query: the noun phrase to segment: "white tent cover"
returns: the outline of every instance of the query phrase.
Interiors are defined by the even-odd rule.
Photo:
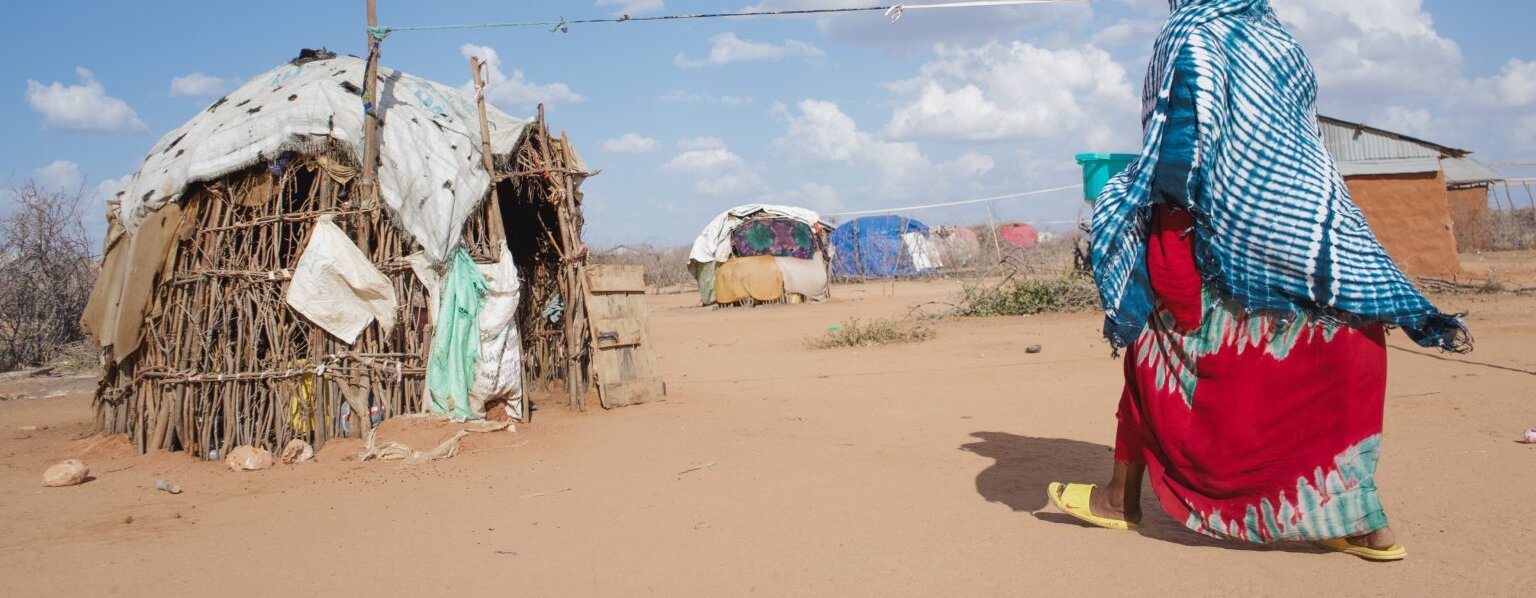
[[[178,200],[189,184],[218,178],[253,165],[271,163],[287,152],[323,151],[333,145],[348,153],[354,164],[362,164],[364,109],[360,92],[367,63],[361,58],[348,56],[284,65],[256,77],[158,141],[121,196],[120,218],[130,232],[159,207]],[[380,195],[400,226],[418,242],[431,261],[441,263],[460,240],[464,224],[488,193],[490,181],[482,156],[478,110],[469,92],[381,67]],[[510,154],[529,121],[514,118],[488,107],[491,149],[495,154]]]
[[[813,227],[822,222],[820,215],[814,211],[797,207],[767,204],[747,204],[726,211],[714,218],[694,242],[689,256],[690,260],[701,263],[718,262],[722,263],[728,260],[731,254],[731,234],[742,225],[747,217],[762,212],[772,216],[797,220]]]

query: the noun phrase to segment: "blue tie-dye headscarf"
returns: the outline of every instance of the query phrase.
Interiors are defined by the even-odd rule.
[[[1267,0],[1172,0],[1173,14],[1158,40],[1146,80],[1143,102],[1144,142],[1139,159],[1109,183],[1097,199],[1093,218],[1092,253],[1095,273],[1106,314],[1105,334],[1116,347],[1126,347],[1140,334],[1154,306],[1147,274],[1146,255],[1152,181],[1163,139],[1171,94],[1175,58],[1184,50],[1192,56],[1197,72],[1184,74],[1195,82],[1198,129],[1194,165],[1189,182],[1190,210],[1195,216],[1196,258],[1207,285],[1253,312],[1293,313],[1309,309],[1346,322],[1381,322],[1400,327],[1418,344],[1462,352],[1470,349],[1470,337],[1459,317],[1441,313],[1420,294],[1382,248],[1352,200],[1317,128],[1315,75],[1304,53],[1275,17]]]

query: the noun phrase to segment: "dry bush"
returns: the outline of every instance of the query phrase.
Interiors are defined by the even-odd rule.
[[[825,349],[844,347],[864,347],[921,342],[931,339],[936,336],[936,330],[931,326],[919,321],[896,318],[877,319],[865,322],[857,318],[846,320],[839,326],[832,327],[826,334],[808,339],[808,343],[812,348]]]
[[[1536,209],[1527,208],[1512,210],[1493,210],[1490,215],[1490,243],[1493,251],[1536,249]]]
[[[97,273],[92,243],[82,223],[83,196],[80,191],[69,192],[47,189],[29,181],[10,190],[11,200],[6,212],[0,216],[0,371],[43,364],[61,356],[84,339],[79,322]]]
[[[1020,249],[1001,239],[989,226],[979,225],[970,228],[977,234],[977,243],[974,248],[966,247],[960,242],[941,239],[935,241],[943,255],[946,275],[952,276],[965,276],[971,274],[992,276],[1000,272],[1022,271],[1031,274],[1058,274],[1071,271],[1075,240],[1073,234],[1056,233],[1029,249]]]
[[[648,244],[639,245],[622,245],[611,248],[593,251],[590,259],[592,264],[613,265],[638,265],[644,267],[646,285],[653,288],[661,288],[696,284],[696,279],[688,270],[688,255],[690,250],[689,246],[659,247]]]
[[[957,315],[972,317],[1013,316],[1048,313],[1088,311],[1099,306],[1097,290],[1091,278],[1075,275],[1066,275],[1057,277],[1037,278],[1017,277],[992,285],[967,285],[962,292]]]

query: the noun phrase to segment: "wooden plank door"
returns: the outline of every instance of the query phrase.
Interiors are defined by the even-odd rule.
[[[649,311],[645,301],[644,269],[640,266],[599,265],[586,267],[585,298],[593,352],[593,372],[602,406],[608,409],[663,400],[666,390],[648,334]]]

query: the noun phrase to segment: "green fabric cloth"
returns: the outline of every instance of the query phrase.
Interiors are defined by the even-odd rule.
[[[432,395],[429,410],[461,420],[478,419],[470,405],[469,395],[479,357],[480,332],[478,319],[488,293],[488,281],[468,254],[461,247],[451,255],[448,274],[442,284],[435,332],[428,364],[427,383]]]
[[[690,270],[697,279],[701,300],[701,306],[710,306],[716,304],[716,272],[718,264],[714,262],[703,263],[690,262]]]

